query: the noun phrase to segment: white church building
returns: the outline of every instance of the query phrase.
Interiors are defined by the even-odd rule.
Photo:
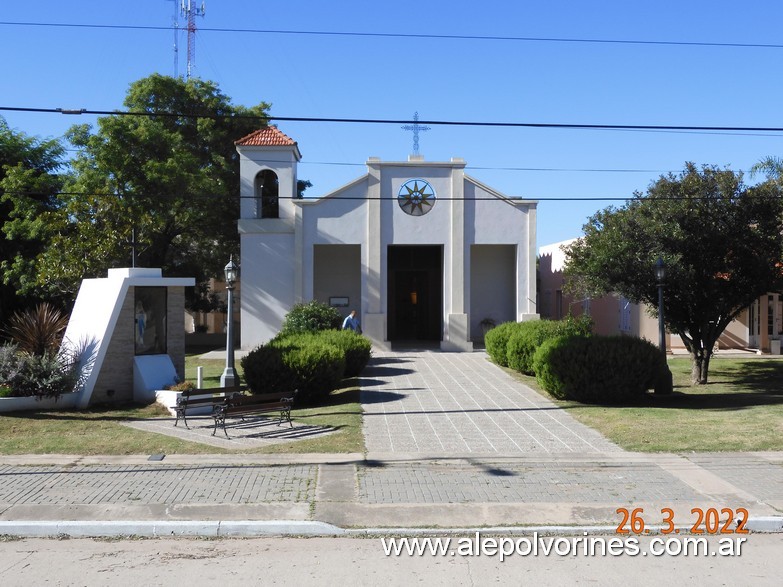
[[[451,351],[470,351],[483,336],[482,324],[536,318],[536,201],[510,198],[465,174],[465,161],[457,157],[445,162],[431,162],[412,155],[405,161],[384,161],[371,157],[366,163],[367,173],[321,198],[297,198],[297,163],[302,159],[297,143],[274,126],[267,126],[237,141],[241,170],[241,210],[238,225],[241,241],[241,347],[249,350],[277,335],[285,316],[295,303],[318,300],[336,307],[344,317],[355,308],[364,334],[379,348],[390,348],[392,343],[430,343]]]

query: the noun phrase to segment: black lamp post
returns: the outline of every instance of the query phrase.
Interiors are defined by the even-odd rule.
[[[239,274],[239,268],[233,261],[233,255],[224,269],[227,294],[227,331],[226,354],[226,364],[225,369],[220,379],[220,383],[221,387],[232,387],[238,385],[239,381],[234,366],[234,346],[233,323],[233,290]]]
[[[666,273],[663,258],[659,257],[655,266],[655,275],[657,280],[658,294],[658,305],[659,337],[659,347],[664,356],[666,353],[666,346],[664,320],[663,297],[663,290]]]

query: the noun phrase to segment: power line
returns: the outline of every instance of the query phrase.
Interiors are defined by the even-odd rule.
[[[594,168],[583,168],[527,167],[515,167],[503,166],[499,167],[466,165],[465,169],[470,170],[493,171],[545,172],[590,173],[653,173],[657,174],[674,173],[680,173],[682,169],[670,170],[640,169]],[[316,165],[342,167],[366,167],[366,163],[335,162],[325,161],[301,161],[299,166]],[[64,149],[65,151],[75,153],[84,153],[86,149]],[[258,163],[278,163],[278,161],[258,159]],[[738,171],[747,172],[746,170],[736,170]]]
[[[379,38],[419,39],[542,43],[597,44],[610,44],[652,46],[737,48],[768,49],[783,49],[783,44],[769,43],[674,41],[627,39],[510,36],[488,35],[432,34],[420,33],[388,33],[357,31],[339,31],[260,29],[216,27],[198,28],[202,32],[282,35]],[[87,23],[61,23],[0,21],[0,25],[11,26],[93,29],[159,31],[170,31],[172,27],[136,25],[118,25]]]
[[[628,201],[638,199],[635,195],[620,197],[613,196],[529,197],[510,196],[502,197],[437,197],[441,201],[491,201],[509,203],[563,202],[618,201]],[[51,193],[9,190],[2,193],[9,195],[22,196],[43,196],[47,197],[66,196],[76,196],[102,198],[122,198],[126,199],[149,198],[174,199],[183,197],[181,193],[173,194],[149,194],[127,193],[122,194],[106,192],[59,192]],[[367,197],[363,196],[339,196],[329,200],[390,201],[398,201],[398,196]],[[671,196],[660,198],[641,198],[653,201],[711,200],[715,198],[707,196],[696,197],[688,196]],[[324,196],[303,198],[288,196],[279,196],[278,200],[291,200],[309,202],[316,202],[323,200]],[[200,198],[207,199],[223,198],[227,194],[209,194],[187,193],[188,199]],[[745,198],[770,199],[783,199],[783,195],[745,194]],[[233,196],[241,200],[259,200],[257,196],[241,196]]]
[[[502,171],[525,172],[564,173],[632,173],[655,174],[676,174],[682,172],[682,169],[641,169],[601,168],[570,168],[548,167],[526,167],[504,166],[482,166],[466,165],[465,169],[471,171]],[[349,162],[311,161],[304,160],[300,162],[300,166],[318,165],[340,167],[366,167],[366,162],[353,163]],[[67,149],[63,151],[74,153],[86,153],[85,149]],[[257,159],[258,163],[277,163],[280,161]],[[751,170],[737,169],[734,172],[748,174]],[[70,160],[64,163],[69,164]]]
[[[241,119],[265,121],[320,123],[372,124],[411,124],[415,121],[403,119],[375,119],[316,117],[297,117],[266,115],[224,115],[208,113],[169,112],[163,111],[120,111],[96,110],[83,108],[77,109],[0,106],[0,111],[8,111],[38,113],[56,113],[70,115],[94,115],[177,118]],[[418,120],[419,124],[446,126],[471,127],[553,129],[586,130],[655,131],[680,131],[777,133],[783,132],[783,127],[716,126],[676,125],[610,124],[563,123],[466,121],[446,120]]]

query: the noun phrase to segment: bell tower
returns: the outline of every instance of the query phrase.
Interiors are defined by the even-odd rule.
[[[268,126],[253,132],[234,143],[240,156],[241,195],[240,219],[271,220],[281,220],[292,225],[295,214],[294,200],[297,196],[297,163],[302,159],[297,143],[274,126]]]
[[[242,332],[241,348],[249,350],[261,340],[269,340],[279,332],[283,318],[301,291],[301,254],[297,254],[295,231],[297,215],[297,164],[302,159],[297,143],[274,126],[266,126],[235,142],[240,158],[240,216],[237,227],[240,236],[243,295],[240,300]]]

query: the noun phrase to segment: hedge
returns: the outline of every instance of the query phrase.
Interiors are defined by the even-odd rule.
[[[633,402],[658,385],[660,391],[666,391],[663,387],[667,379],[671,381],[667,363],[660,350],[650,342],[639,338],[627,336],[560,336],[544,342],[532,358],[538,384],[556,398],[573,400],[584,403],[611,404]]]
[[[359,334],[351,330],[324,330],[317,333],[318,340],[334,346],[338,348],[344,353],[345,359],[345,370],[344,377],[354,377],[359,375],[371,358],[371,344],[370,340]]]
[[[339,386],[343,378],[356,376],[364,369],[371,355],[371,344],[368,339],[352,331],[325,330],[320,332],[288,335],[281,334],[267,344],[257,347],[241,360],[245,379],[251,393],[258,394],[287,391],[298,389],[297,403],[312,403],[321,399]]]
[[[501,366],[508,367],[506,349],[508,340],[518,324],[515,322],[505,322],[493,328],[486,333],[484,339],[486,351],[493,362]]]
[[[574,335],[585,336],[590,334],[592,327],[592,323],[588,317],[573,318],[569,317],[563,320],[536,320],[519,323],[512,331],[506,345],[506,362],[508,367],[529,375],[534,375],[533,357],[538,348],[547,340],[560,336]]]
[[[324,397],[339,386],[345,371],[345,353],[335,346],[318,340],[315,334],[302,334],[278,338],[256,348],[241,360],[245,381],[253,394],[259,394],[298,390],[297,403],[312,403]]]

